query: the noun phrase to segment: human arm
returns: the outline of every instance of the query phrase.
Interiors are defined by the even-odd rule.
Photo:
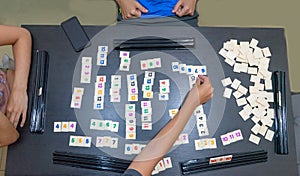
[[[19,135],[19,133],[17,131],[4,114],[0,111],[0,143],[0,147],[6,146],[13,143],[18,139]]]
[[[137,18],[141,16],[143,12],[144,13],[146,13],[149,11],[144,7],[141,4],[135,0],[116,0],[121,9],[122,17],[124,19]]]
[[[174,7],[172,11],[172,13],[174,13],[178,16],[180,17],[188,15],[193,16],[194,14],[196,4],[196,0],[178,0],[177,4]]]
[[[198,76],[195,85],[188,94],[180,109],[173,119],[169,121],[165,127],[153,138],[141,152],[133,161],[127,169],[132,169],[136,170],[144,176],[151,175],[153,169],[156,165],[170,149],[184,128],[191,116],[196,107],[206,102],[211,98],[213,93],[213,89],[211,86],[210,81],[207,77],[203,76]]]
[[[14,80],[11,91],[11,94],[9,98],[7,106],[6,115],[12,124],[16,127],[21,117],[22,119],[20,125],[22,128],[26,120],[26,115],[28,103],[27,88],[28,77],[31,59],[31,48],[32,42],[30,33],[26,29],[18,27],[0,25],[0,46],[5,45],[12,45],[13,52],[15,64],[15,73]]]

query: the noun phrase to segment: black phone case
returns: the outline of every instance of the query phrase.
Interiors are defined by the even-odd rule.
[[[75,16],[61,23],[61,27],[62,27],[66,35],[73,47],[76,52],[78,52],[82,50],[90,45],[90,40],[87,35],[76,16]]]

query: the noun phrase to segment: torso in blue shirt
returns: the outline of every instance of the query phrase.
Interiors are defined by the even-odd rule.
[[[174,7],[178,1],[179,0],[138,0],[139,3],[147,9],[148,9],[148,13],[142,14],[141,18],[151,18],[160,17],[173,16],[175,15],[172,11]]]

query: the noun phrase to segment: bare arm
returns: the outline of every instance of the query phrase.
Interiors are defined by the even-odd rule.
[[[27,88],[28,77],[31,59],[31,48],[32,42],[30,33],[26,29],[18,27],[0,25],[0,46],[5,45],[12,45],[15,63],[15,75],[10,97],[9,98],[7,108],[6,115],[14,126],[17,126],[20,118],[22,115],[22,120],[20,124],[21,128],[24,124],[26,119],[26,115],[28,103]]]
[[[149,11],[144,7],[141,4],[135,0],[116,0],[121,9],[122,17],[124,19],[137,18],[141,16],[143,12],[144,13],[146,13]]]
[[[19,133],[17,131],[4,114],[0,111],[0,133],[1,131],[0,140],[0,147],[6,146],[13,143],[18,139],[19,135]]]
[[[189,93],[186,99],[181,108],[172,120],[170,120],[168,124],[155,136],[142,151],[134,160],[129,167],[129,169],[134,169],[141,173],[142,175],[146,176],[151,174],[153,170],[156,165],[170,149],[184,128],[191,116],[196,107],[206,102],[211,98],[213,93],[213,89],[211,86],[210,81],[207,77],[203,76],[198,76],[197,80],[195,85]],[[200,85],[201,81],[203,83]]]
[[[176,15],[180,17],[188,15],[193,16],[194,14],[196,4],[196,0],[179,0],[173,9],[173,11],[172,12],[176,14]]]

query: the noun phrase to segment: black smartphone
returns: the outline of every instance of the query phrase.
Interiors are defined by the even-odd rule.
[[[76,16],[74,16],[69,19],[61,23],[61,25],[65,33],[73,47],[76,52],[78,52],[82,50],[90,45],[90,40],[87,35]]]

